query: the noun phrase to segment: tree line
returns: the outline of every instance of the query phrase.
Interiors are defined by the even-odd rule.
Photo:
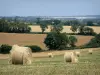
[[[71,25],[70,31],[71,29],[73,33],[74,31],[75,34],[86,35],[95,35],[96,34],[93,29],[82,23],[76,20],[72,21],[71,20],[69,24]],[[37,24],[41,26],[40,27],[42,31],[43,34],[47,28],[48,30],[48,25],[52,26],[51,27],[51,31],[53,31],[57,30],[55,31],[59,30],[57,31],[63,30],[63,25],[61,21],[59,20],[42,20],[39,18],[37,18]],[[49,22],[48,23],[48,21],[49,21]],[[76,32],[77,32],[78,33],[76,33]]]
[[[0,19],[0,32],[4,32],[15,33],[29,33],[31,30],[30,26],[29,28],[28,25],[22,22],[17,21],[16,19],[12,22],[8,22],[5,18],[1,18],[3,19]]]

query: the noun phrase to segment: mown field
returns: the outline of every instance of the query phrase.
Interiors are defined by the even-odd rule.
[[[30,26],[32,30],[31,32],[41,32],[41,30],[40,26],[34,25],[32,26],[31,24]],[[61,32],[72,33],[74,33],[70,30],[71,26],[63,26],[63,31]],[[100,33],[100,27],[98,26],[90,26],[88,27],[93,28],[94,32],[99,33]],[[47,28],[45,32],[50,32],[50,27],[51,26],[48,26],[48,30]]]
[[[64,51],[60,51],[58,52],[63,54],[60,54],[56,55],[52,58],[47,57],[47,56],[43,57],[41,56],[39,58],[37,54],[37,57],[35,57],[37,53],[33,53],[33,61],[31,65],[14,65],[8,64],[8,60],[7,58],[5,59],[0,59],[0,75],[100,75],[100,49],[94,49],[93,53],[92,55],[88,54],[87,50],[89,49],[84,49],[86,50],[81,50],[81,55],[82,56],[78,57],[79,61],[78,63],[65,63],[63,57],[63,55]],[[57,52],[51,52],[55,54]],[[42,53],[38,53],[39,54],[41,55]],[[45,55],[47,54],[46,52]],[[5,56],[7,56],[6,54]]]
[[[0,44],[7,44],[11,45],[15,44],[22,45],[37,45],[44,49],[46,49],[44,42],[43,44],[45,37],[46,39],[46,34],[26,34],[12,33],[0,33]],[[92,37],[93,39],[93,36],[84,36],[76,35],[76,37],[78,40],[79,41],[75,44],[78,46],[83,45],[89,42]]]

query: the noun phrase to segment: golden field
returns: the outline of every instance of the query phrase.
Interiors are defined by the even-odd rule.
[[[34,26],[30,25],[30,26],[32,30],[31,32],[42,32],[40,26],[36,26],[38,25]],[[63,31],[61,32],[72,33],[74,33],[70,30],[71,26],[63,26]],[[93,28],[94,32],[99,33],[100,33],[100,27],[98,26],[90,26],[88,27]],[[48,30],[47,28],[45,32],[50,32],[50,27],[51,26],[48,26]]]

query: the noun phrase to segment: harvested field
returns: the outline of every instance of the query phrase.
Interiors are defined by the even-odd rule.
[[[86,48],[85,50],[81,50],[79,51],[84,51],[80,57],[78,57],[79,61],[78,63],[65,63],[63,57],[63,53],[66,51],[53,51],[51,52],[55,54],[54,58],[44,57],[43,57],[39,55],[43,55],[44,53],[33,53],[34,56],[32,56],[36,58],[33,58],[33,61],[31,65],[10,65],[8,62],[8,58],[4,59],[0,59],[0,75],[100,75],[100,50],[98,49],[92,49],[94,50],[92,55],[88,54],[88,50]],[[57,52],[60,55],[56,55]],[[47,52],[45,52],[45,53],[46,56]],[[41,57],[38,57],[38,55],[40,56]],[[1,55],[0,57],[2,57]],[[36,55],[37,57],[35,57]]]
[[[31,32],[42,32],[40,26],[31,26],[33,25],[30,26],[32,30]],[[72,33],[74,33],[70,30],[71,26],[63,26],[63,31],[61,32]],[[100,27],[98,26],[90,26],[88,27],[93,28],[94,32],[99,33],[100,33]],[[51,26],[48,26],[48,30],[47,28],[45,32],[50,32],[50,27]]]
[[[9,33],[0,33],[0,44],[7,44],[11,45],[15,44],[22,45],[37,45],[44,49],[46,48],[44,43],[43,43],[46,36],[46,34],[23,34]],[[90,41],[91,38],[93,38],[93,36],[86,36],[74,35],[77,37],[78,41],[76,44],[78,46],[85,44]]]
[[[46,34],[23,34],[9,33],[0,33],[0,44],[7,44],[11,45],[15,44],[24,45],[37,45],[43,48],[45,48],[45,46],[43,42],[46,36]],[[91,36],[84,36],[76,35],[76,36],[78,40],[77,45],[76,43],[77,46],[82,45],[88,42],[89,42],[89,40],[93,37]]]

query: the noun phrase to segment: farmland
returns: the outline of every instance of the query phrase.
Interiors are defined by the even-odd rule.
[[[26,34],[12,33],[0,33],[0,44],[7,44],[11,45],[15,44],[22,45],[37,45],[44,49],[46,48],[44,43],[43,43],[46,36],[46,34]],[[78,35],[76,36],[78,40],[79,41],[75,44],[78,46],[83,45],[90,41],[91,38],[93,38],[93,36],[84,36]]]
[[[98,49],[92,49],[94,50],[92,55],[88,54],[86,48],[85,50],[81,50],[82,52],[81,51],[81,55],[78,59],[80,60],[79,61],[78,63],[65,63],[63,57],[63,53],[66,51],[63,51],[53,52],[55,56],[53,57],[55,58],[49,58],[46,56],[47,52],[33,53],[33,61],[31,65],[9,65],[8,62],[8,58],[4,59],[3,58],[1,59],[0,60],[0,75],[19,75],[17,74],[22,75],[99,75],[100,73],[100,50]],[[9,55],[3,55],[4,58],[7,56]],[[41,56],[44,55],[45,55],[45,57]],[[40,57],[37,56],[40,55]],[[0,57],[2,56],[1,54]]]
[[[30,26],[32,30],[31,32],[42,32],[40,26],[36,25],[37,26],[33,25],[35,26],[30,25]],[[72,33],[74,33],[70,30],[71,26],[63,26],[63,31],[61,32]],[[93,28],[94,32],[99,33],[100,33],[100,27],[98,26],[90,26],[88,27]],[[45,32],[50,32],[50,27],[51,26],[48,26],[48,30],[47,28]]]

